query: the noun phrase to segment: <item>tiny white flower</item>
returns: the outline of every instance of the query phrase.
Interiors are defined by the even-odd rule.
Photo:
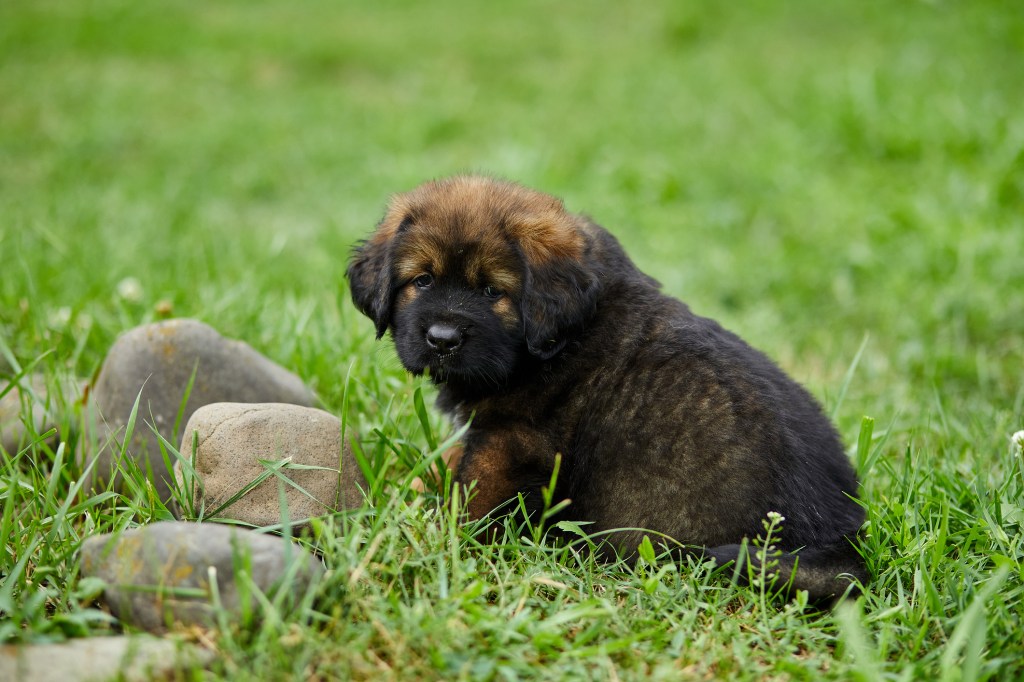
[[[768,511],[767,514],[767,518],[771,521],[775,523],[779,523],[785,521],[785,517],[778,512],[774,511]]]
[[[1011,441],[1017,450],[1024,452],[1024,430],[1019,430],[1011,436]]]
[[[139,280],[134,277],[126,277],[119,282],[116,287],[117,295],[126,301],[135,302],[141,300],[143,293],[142,286]]]
[[[49,312],[48,319],[49,326],[56,329],[62,328],[67,326],[71,319],[72,313],[70,307],[64,306]]]

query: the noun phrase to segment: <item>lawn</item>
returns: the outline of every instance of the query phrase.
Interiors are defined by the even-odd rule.
[[[165,316],[196,317],[249,344],[306,379],[383,468],[374,512],[325,519],[310,538],[332,571],[314,607],[200,635],[218,654],[213,679],[511,679],[1018,679],[1024,675],[1024,458],[1009,441],[1024,421],[1024,9],[1004,0],[693,3],[520,3],[261,1],[132,3],[115,0],[9,0],[0,11],[0,391],[20,368],[43,372],[54,387],[63,376],[91,377],[118,333]],[[379,219],[389,194],[465,169],[494,173],[558,195],[617,234],[639,265],[669,291],[763,349],[821,399],[835,419],[859,471],[868,515],[863,552],[875,576],[866,595],[829,613],[773,601],[698,564],[601,565],[534,535],[500,546],[479,544],[452,522],[450,503],[408,491],[408,467],[452,431],[436,414],[420,420],[413,396],[433,390],[404,374],[391,347],[352,306],[343,274],[350,249]],[[168,517],[166,508],[145,496],[62,497],[78,477],[73,406],[68,404],[63,448],[39,443],[0,462],[0,641],[37,642],[107,633],[113,628],[78,577],[77,551],[84,536]]]

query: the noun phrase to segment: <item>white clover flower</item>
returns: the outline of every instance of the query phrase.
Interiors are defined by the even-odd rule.
[[[1013,452],[1020,451],[1024,454],[1024,430],[1019,430],[1011,436],[1011,440],[1012,444],[1011,449],[1015,451]]]
[[[138,279],[134,277],[126,277],[117,284],[116,291],[118,296],[122,299],[129,302],[136,302],[142,299],[143,293],[142,285]]]
[[[48,315],[48,323],[50,327],[57,329],[66,327],[70,321],[72,316],[71,308],[67,306],[63,306],[55,310],[50,311]]]

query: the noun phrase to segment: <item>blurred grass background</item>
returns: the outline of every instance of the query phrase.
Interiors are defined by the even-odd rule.
[[[884,466],[861,471],[873,515],[903,514],[893,547],[877,547],[879,566],[914,552],[932,511],[963,511],[964,547],[942,547],[946,584],[955,585],[965,564],[987,572],[992,550],[971,524],[993,510],[1003,534],[1021,530],[999,515],[1020,508],[1021,500],[986,501],[977,486],[998,486],[1019,473],[1008,453],[1008,435],[1024,424],[1024,4],[1000,0],[791,2],[495,3],[385,1],[374,3],[244,1],[135,3],[117,0],[7,1],[0,8],[0,334],[22,364],[49,352],[39,367],[88,377],[119,332],[166,315],[198,317],[297,371],[337,409],[351,363],[358,380],[377,372],[386,380],[351,405],[354,422],[373,428],[378,405],[412,390],[393,355],[349,302],[342,274],[351,245],[373,228],[389,195],[431,178],[468,170],[497,174],[564,197],[570,210],[586,212],[618,235],[639,265],[699,312],[716,318],[777,359],[829,406],[852,446],[864,415],[875,417]],[[1020,554],[1015,587],[1000,623],[1004,655],[1019,622]],[[941,633],[956,625],[958,607],[922,607]],[[865,350],[841,405],[837,400],[844,377],[865,338]],[[941,634],[931,644],[892,655],[905,663],[942,644]]]
[[[144,303],[169,298],[177,315],[215,314],[230,333],[250,332],[251,316],[268,308],[266,297],[337,293],[349,246],[372,228],[388,195],[426,179],[469,169],[494,173],[558,194],[619,234],[639,264],[701,312],[717,316],[824,390],[845,368],[864,335],[870,336],[865,369],[882,375],[877,390],[942,383],[943,392],[961,396],[978,390],[1011,403],[1017,396],[1024,298],[1020,204],[1024,201],[1022,11],[1012,3],[743,3],[665,3],[629,10],[608,2],[561,8],[541,1],[492,6],[454,3],[231,3],[10,2],[0,9],[3,101],[0,114],[4,329],[31,355],[47,330],[63,353],[74,344],[61,329],[32,328],[50,316],[20,313],[23,301],[95,320],[79,372],[92,366],[124,323],[142,321],[143,308],[113,322],[110,294],[125,276],[140,280]]]

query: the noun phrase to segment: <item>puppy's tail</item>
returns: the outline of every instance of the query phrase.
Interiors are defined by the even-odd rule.
[[[778,585],[788,584],[789,590],[806,590],[811,602],[818,604],[830,603],[846,596],[855,596],[860,593],[860,586],[867,583],[869,575],[863,559],[849,539],[843,538],[833,544],[817,547],[806,547],[796,552],[785,552],[768,558],[769,568],[778,574]],[[757,548],[738,544],[704,548],[703,556],[715,558],[719,566],[732,562],[738,567],[735,573],[741,581],[746,582],[749,576],[761,574],[762,563],[757,556]]]

